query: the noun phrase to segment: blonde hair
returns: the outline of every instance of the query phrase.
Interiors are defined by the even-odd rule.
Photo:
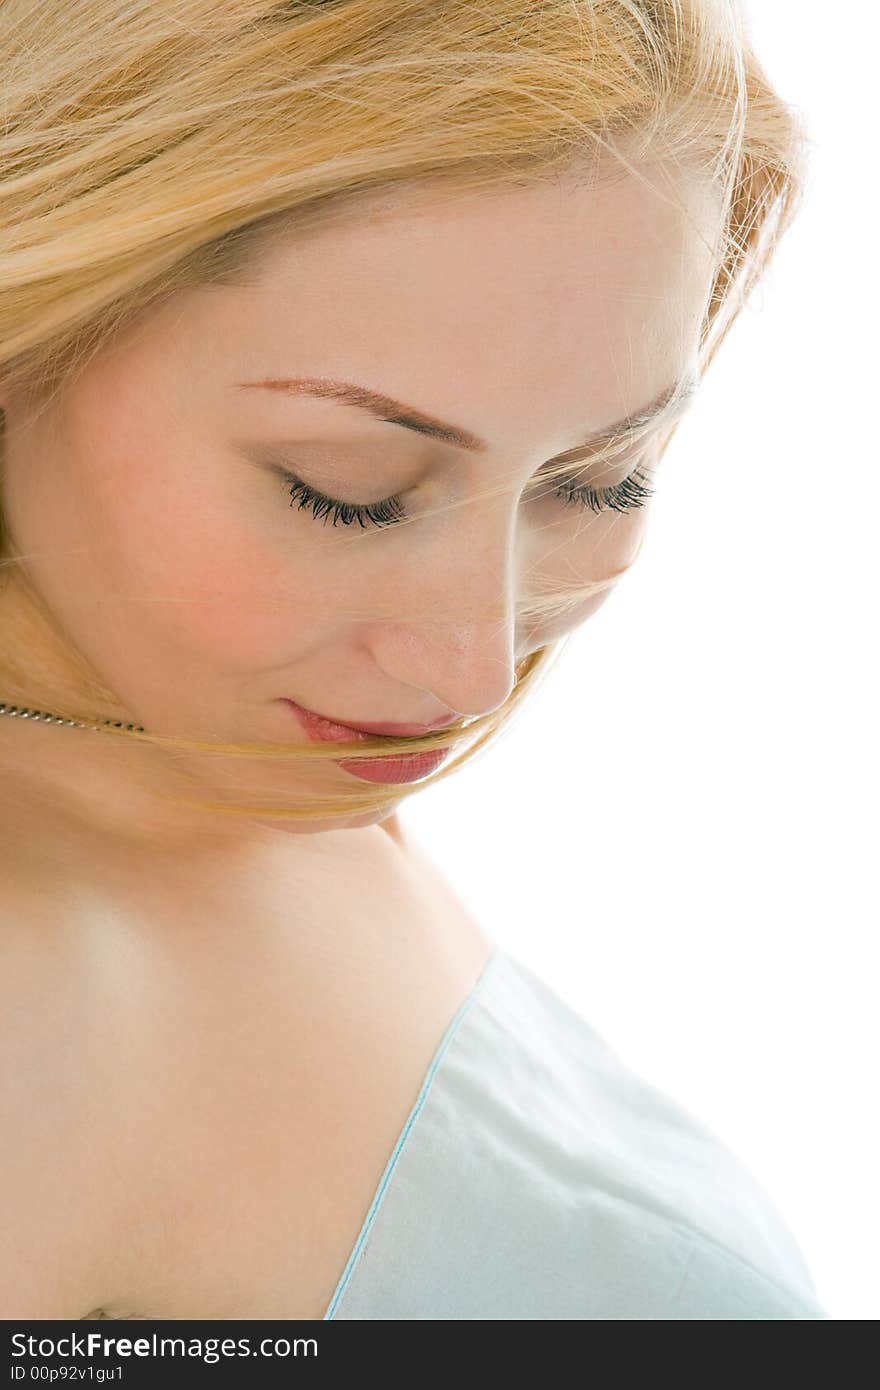
[[[358,0],[125,0],[6,0],[0,8],[0,47],[5,107],[0,139],[0,379],[41,402],[72,381],[112,338],[180,290],[242,282],[277,238],[340,210],[361,194],[445,179],[453,190],[526,185],[580,167],[668,159],[697,170],[721,192],[726,216],[698,350],[704,371],[768,264],[803,195],[807,141],[801,117],[773,90],[754,52],[735,0]],[[561,648],[558,640],[520,662],[512,696],[493,714],[417,739],[331,744],[249,745],[179,739],[114,728],[116,736],[212,754],[305,758],[393,755],[470,744],[433,782],[459,769],[500,730]],[[0,698],[28,699],[28,678],[39,679],[25,637],[6,631],[0,659]],[[400,787],[320,798],[322,814],[343,816],[400,801]],[[82,672],[82,702],[103,710],[120,704],[79,653],[67,652]],[[222,814],[309,817],[310,810],[199,802]],[[0,568],[24,565],[11,546],[0,506]],[[100,725],[101,719],[62,709],[67,717]]]

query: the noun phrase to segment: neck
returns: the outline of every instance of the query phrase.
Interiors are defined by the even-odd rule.
[[[19,835],[23,851],[29,842],[68,844],[70,854],[176,855],[225,854],[232,856],[276,848],[282,853],[308,849],[310,841],[348,843],[347,831],[362,829],[384,832],[382,842],[407,853],[409,846],[397,812],[378,820],[375,812],[342,820],[327,819],[295,824],[254,817],[229,817],[163,799],[176,796],[189,801],[224,801],[223,784],[203,785],[183,770],[182,764],[155,746],[106,731],[53,724],[19,716],[0,716],[0,832],[8,842]],[[289,787],[279,794],[281,802],[291,799]],[[245,792],[233,799],[248,800]],[[258,800],[266,789],[254,793]]]

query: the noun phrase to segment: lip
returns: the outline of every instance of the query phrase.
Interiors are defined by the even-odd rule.
[[[304,721],[316,738],[332,741],[343,741],[353,733],[365,736],[417,737],[449,726],[460,716],[454,713],[430,724],[361,722],[357,724],[335,721],[316,712],[307,709],[291,699],[284,699]]]
[[[398,784],[417,780],[433,772],[448,757],[449,749],[439,749],[379,759],[349,757],[335,760],[342,769],[364,781]],[[453,715],[434,725],[411,725],[391,724],[351,726],[332,721],[285,698],[284,702],[291,706],[300,723],[311,737],[325,741],[350,742],[361,739],[391,734],[395,736],[417,736],[451,724],[459,716]]]

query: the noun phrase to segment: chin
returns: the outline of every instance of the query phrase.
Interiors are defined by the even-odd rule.
[[[355,815],[332,819],[294,822],[288,820],[254,817],[253,823],[287,835],[304,836],[313,835],[336,831],[359,829],[379,825],[390,834],[396,837],[398,830],[395,813],[382,809]]]

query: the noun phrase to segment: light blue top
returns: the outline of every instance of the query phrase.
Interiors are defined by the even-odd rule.
[[[766,1193],[732,1152],[678,1104],[632,1071],[581,1016],[529,969],[498,946],[440,1041],[323,1320],[826,1319],[799,1247]]]

